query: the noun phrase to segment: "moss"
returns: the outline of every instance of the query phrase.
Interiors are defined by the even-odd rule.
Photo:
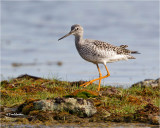
[[[0,86],[5,87],[8,85],[8,81],[5,80],[0,82]]]
[[[23,86],[19,88],[27,93],[35,93],[39,91],[42,91],[46,89],[45,87],[38,86],[34,87],[36,86],[30,86],[26,85],[28,86]]]
[[[134,95],[145,96],[153,97],[156,96],[160,96],[160,93],[159,88],[145,87],[144,88],[138,87],[134,87],[127,89],[128,92],[134,94]]]
[[[49,92],[54,93],[64,94],[66,89],[63,87],[55,87],[51,88],[48,88],[48,90]]]
[[[27,105],[23,107],[22,112],[22,113],[26,115],[29,114],[30,111],[33,110],[33,103],[31,103],[27,104]]]
[[[130,123],[133,122],[134,122],[134,115],[132,114],[112,114],[112,115],[104,119],[106,121],[119,122],[125,122],[129,123],[130,121]]]
[[[33,110],[34,111],[30,111],[29,114],[31,116],[37,117],[35,118],[38,119],[40,121],[44,122],[49,120],[53,120],[54,113],[49,111],[45,111]],[[33,120],[32,118],[31,122]]]
[[[124,122],[124,118],[122,114],[121,115],[115,114],[110,114],[112,115],[106,118],[105,117],[105,121],[119,122]]]
[[[0,105],[0,112],[4,112],[4,108],[6,107]]]
[[[141,122],[149,122],[150,121],[149,116],[150,115],[152,114],[157,115],[159,114],[159,108],[155,106],[152,104],[147,104],[146,107],[145,105],[143,109],[138,109],[134,114],[135,120]]]
[[[131,96],[127,97],[127,101],[132,104],[138,104],[139,105],[143,103],[142,97],[138,96],[140,97],[129,95]]]
[[[92,98],[92,102],[93,101],[95,106],[97,107],[103,105],[104,105],[106,104],[97,98]]]
[[[85,118],[80,118],[75,115],[70,114],[66,112],[57,112],[59,113],[55,113],[54,118],[54,120],[58,121],[60,123],[77,123],[75,124],[79,123],[83,123],[86,121],[84,120],[88,120],[86,118],[84,119]]]
[[[131,112],[131,114],[124,115],[124,122],[125,122],[129,123],[130,121],[130,123],[133,122],[134,122],[134,116]]]
[[[34,101],[38,101],[40,99],[27,99],[25,102],[18,107],[18,112],[21,112],[26,115],[30,113],[29,112],[33,110],[33,103]]]
[[[98,96],[99,94],[98,93],[93,91],[87,90],[81,89],[83,90],[77,90],[70,94],[65,96],[66,97],[70,97],[83,98],[85,99],[90,98],[94,98]]]
[[[0,97],[3,99],[11,97],[9,96],[7,91],[5,90],[0,90]]]
[[[90,92],[86,92],[82,91],[84,92],[79,92],[76,96],[76,97],[81,98],[87,99],[88,98],[92,97],[96,97],[96,96],[89,93]]]

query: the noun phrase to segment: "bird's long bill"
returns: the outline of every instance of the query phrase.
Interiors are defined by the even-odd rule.
[[[58,40],[58,41],[72,34],[72,31],[69,32],[69,33],[59,39]]]

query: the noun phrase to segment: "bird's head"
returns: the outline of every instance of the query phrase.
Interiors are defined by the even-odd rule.
[[[71,31],[67,34],[59,39],[57,40],[60,40],[68,36],[73,35],[78,36],[82,36],[83,34],[83,27],[79,26],[81,25],[76,24],[71,26]]]

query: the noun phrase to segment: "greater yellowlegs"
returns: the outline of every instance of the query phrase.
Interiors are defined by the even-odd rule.
[[[98,91],[100,91],[100,88],[101,80],[105,78],[110,76],[110,75],[109,71],[106,65],[106,63],[109,63],[121,60],[135,59],[136,58],[132,56],[129,54],[135,53],[139,53],[136,51],[132,51],[125,48],[129,47],[127,45],[115,46],[108,43],[96,40],[88,39],[83,39],[83,27],[77,24],[76,24],[72,26],[71,27],[71,31],[67,34],[59,39],[60,40],[70,35],[74,35],[75,37],[75,43],[77,50],[81,57],[87,61],[94,63],[97,67],[99,72],[99,78],[95,79],[92,80],[81,85],[79,86],[83,86],[85,87],[91,84],[95,81],[99,80],[99,84]],[[102,76],[100,69],[98,65],[100,63],[104,65],[108,75]]]

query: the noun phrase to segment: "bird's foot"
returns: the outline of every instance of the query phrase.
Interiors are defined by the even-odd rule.
[[[85,84],[79,85],[85,87],[86,87],[94,82],[90,81],[88,82],[83,83]]]

